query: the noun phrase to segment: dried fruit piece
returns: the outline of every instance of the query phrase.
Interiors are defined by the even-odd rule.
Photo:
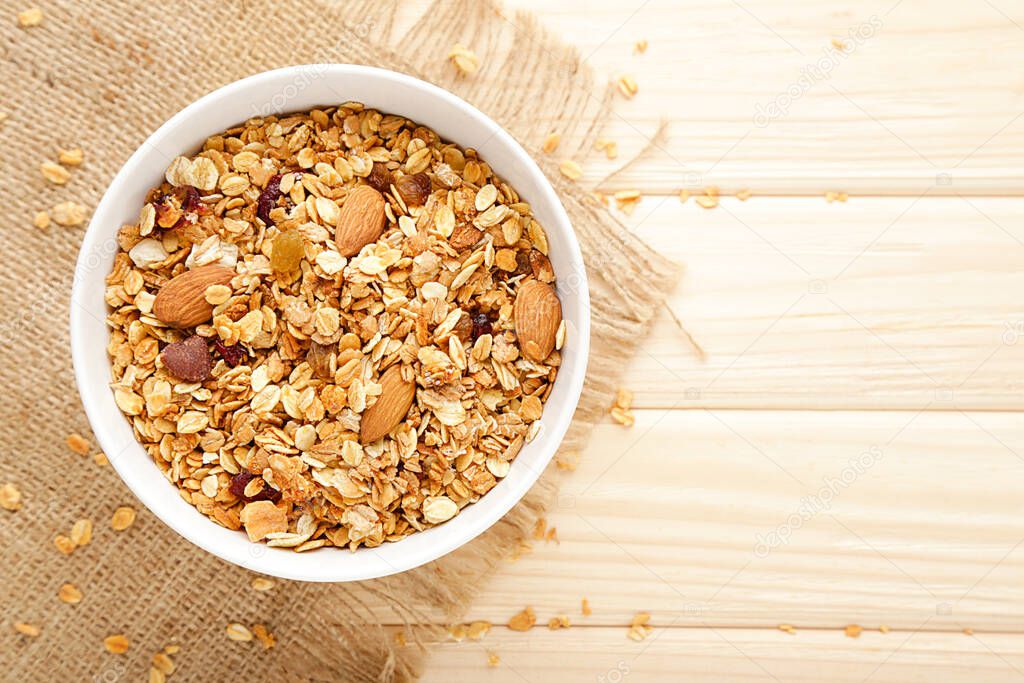
[[[537,362],[542,362],[554,349],[558,329],[562,319],[561,304],[553,289],[548,284],[535,280],[528,280],[520,285],[514,306],[515,329],[524,357]]]
[[[212,367],[212,363],[205,339],[197,335],[193,335],[183,340],[169,344],[165,347],[162,353],[162,359],[164,366],[171,375],[187,382],[200,382],[208,378]]]
[[[280,491],[269,486],[264,485],[262,489],[256,495],[248,496],[244,493],[250,481],[258,477],[253,474],[244,470],[232,478],[228,488],[230,492],[238,498],[246,502],[269,501],[275,503],[279,501],[282,495]]]
[[[407,415],[415,394],[415,383],[403,379],[400,366],[394,364],[380,377],[381,394],[375,403],[362,413],[360,431],[360,441],[365,444],[374,442],[386,435]]]
[[[163,285],[157,294],[153,306],[153,312],[157,319],[172,327],[181,328],[192,327],[209,321],[213,314],[213,307],[204,298],[205,288],[215,284],[228,284],[234,276],[235,269],[212,264],[182,272]]]
[[[425,204],[431,192],[431,182],[429,176],[425,173],[415,173],[417,174],[403,176],[396,181],[396,189],[407,206],[421,206]]]
[[[391,186],[394,182],[393,175],[384,163],[378,162],[374,162],[370,173],[366,178],[366,183],[382,194],[389,192]]]
[[[382,232],[385,224],[385,202],[381,193],[367,185],[359,185],[350,192],[341,209],[335,239],[340,255],[347,257],[357,254],[366,244],[376,241]]]
[[[289,273],[298,268],[304,256],[304,243],[300,232],[296,228],[279,233],[273,240],[270,262],[273,270],[278,273]]]
[[[261,193],[257,201],[257,216],[268,226],[274,224],[270,217],[270,212],[275,206],[282,193],[280,187],[282,175],[275,175],[268,181],[266,186]]]
[[[247,355],[245,348],[240,344],[226,345],[219,338],[214,340],[214,347],[217,352],[229,367],[235,367],[245,359]]]
[[[486,313],[479,312],[471,317],[472,327],[471,337],[474,342],[483,335],[489,335],[493,333],[492,320]]]

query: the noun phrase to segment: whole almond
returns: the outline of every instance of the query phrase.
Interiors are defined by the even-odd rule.
[[[368,185],[359,185],[350,192],[342,207],[337,222],[335,241],[342,256],[349,257],[355,255],[367,244],[375,241],[383,231],[385,220],[385,201],[381,193]]]
[[[523,355],[530,360],[541,362],[548,357],[554,348],[558,329],[561,323],[562,315],[560,302],[554,290],[546,283],[531,279],[523,282],[518,290],[514,306],[514,315],[515,329]]]
[[[388,369],[379,380],[383,391],[375,403],[362,414],[360,434],[360,441],[365,444],[374,442],[386,435],[399,424],[409,411],[415,394],[415,383],[406,381],[402,376],[400,366],[395,365]]]
[[[155,297],[153,312],[157,319],[172,327],[181,328],[191,327],[207,322],[212,318],[213,308],[205,299],[205,290],[212,285],[227,285],[236,273],[233,268],[211,264],[183,272],[174,277],[162,287]]]

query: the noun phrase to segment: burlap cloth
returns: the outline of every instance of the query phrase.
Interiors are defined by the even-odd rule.
[[[565,449],[576,449],[605,412],[622,371],[675,278],[675,269],[614,221],[589,195],[560,176],[552,158],[539,152],[541,141],[557,125],[564,139],[556,158],[584,158],[608,115],[609,87],[596,87],[575,53],[550,38],[528,16],[503,16],[498,6],[474,0],[439,1],[412,25],[398,23],[392,1],[334,3],[315,0],[238,0],[231,2],[117,0],[110,2],[40,0],[45,23],[29,30],[16,28],[10,2],[0,22],[2,99],[0,182],[0,289],[3,293],[0,378],[7,400],[1,423],[0,483],[13,482],[24,494],[22,510],[0,513],[0,596],[4,623],[0,635],[0,678],[5,681],[146,681],[151,656],[169,643],[180,645],[172,681],[403,681],[421,669],[424,650],[412,639],[402,648],[382,625],[440,623],[458,618],[492,569],[534,523],[557,484],[558,475],[549,471],[522,504],[482,537],[442,560],[399,576],[359,584],[321,585],[278,581],[275,590],[260,594],[249,588],[253,574],[209,556],[180,538],[145,510],[127,533],[112,532],[109,519],[118,505],[140,506],[111,469],[69,452],[63,441],[72,430],[91,436],[75,390],[66,332],[71,275],[83,228],[34,228],[34,212],[71,199],[92,207],[120,165],[155,128],[190,101],[223,84],[269,68],[313,62],[365,63],[406,72],[453,90],[502,124],[543,163],[575,225],[588,267],[593,301],[593,347],[587,386]],[[84,147],[88,160],[66,187],[51,186],[40,177],[39,162],[55,157],[57,147]],[[227,622],[266,623],[279,639],[272,651],[224,637]],[[67,558],[56,550],[52,539],[84,516],[95,521],[94,541]],[[459,77],[445,55],[456,41],[470,46],[482,57],[482,68],[474,78]],[[122,657],[104,652],[103,637],[122,632],[133,641]],[[70,580],[85,593],[79,605],[62,604],[57,589]],[[31,622],[43,628],[37,639],[15,634],[14,622]]]

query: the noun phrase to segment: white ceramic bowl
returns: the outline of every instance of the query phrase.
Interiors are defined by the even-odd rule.
[[[156,516],[188,540],[220,558],[255,571],[289,579],[337,582],[375,578],[407,570],[445,555],[482,533],[511,509],[529,489],[553,456],[572,418],[583,385],[589,346],[589,298],[582,256],[567,215],[546,178],[520,145],[493,121],[461,99],[431,84],[387,70],[351,65],[307,65],[280,69],[255,75],[209,93],[174,116],[147,139],[115,177],[95,211],[82,244],[74,279],[71,307],[71,342],[76,380],[88,418],[104,452],[130,489]],[[378,548],[351,551],[331,548],[302,553],[250,543],[244,534],[219,527],[181,499],[175,486],[166,480],[138,441],[112,398],[103,283],[117,251],[116,232],[122,224],[135,222],[148,190],[159,183],[172,158],[196,152],[206,138],[253,117],[339,104],[355,100],[384,112],[404,115],[463,147],[472,147],[530,203],[547,233],[568,333],[559,374],[542,416],[543,430],[519,453],[507,477],[477,503],[468,507],[449,522]]]

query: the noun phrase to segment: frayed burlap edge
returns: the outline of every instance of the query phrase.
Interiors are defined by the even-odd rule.
[[[12,294],[2,321],[6,343],[0,376],[16,403],[0,427],[3,443],[24,445],[1,456],[0,481],[15,481],[26,495],[23,510],[0,521],[0,540],[16,560],[0,567],[0,597],[11,620],[40,623],[44,634],[30,641],[5,629],[0,638],[0,664],[13,680],[139,680],[158,648],[177,643],[178,680],[398,681],[410,679],[422,668],[424,649],[415,642],[399,649],[383,624],[421,625],[458,619],[494,568],[516,548],[546,508],[557,488],[557,475],[547,472],[520,505],[476,541],[439,561],[405,574],[359,584],[330,586],[284,582],[265,595],[248,589],[250,574],[191,548],[143,510],[130,532],[115,535],[105,523],[114,507],[134,501],[111,472],[64,452],[60,444],[68,430],[88,431],[73,392],[65,330],[67,289],[80,232],[52,228],[44,234],[29,225],[33,212],[69,198],[92,206],[118,167],[158,123],[204,92],[246,75],[283,65],[316,62],[352,62],[392,68],[423,78],[459,94],[506,127],[541,162],[571,217],[587,263],[592,303],[592,351],[584,394],[562,451],[578,451],[610,403],[622,371],[677,277],[677,269],[625,230],[591,196],[559,175],[554,160],[538,152],[555,119],[564,141],[557,158],[584,158],[609,114],[610,88],[597,86],[573,49],[560,45],[527,15],[506,16],[493,2],[438,0],[407,31],[399,29],[394,3],[244,0],[214,4],[193,0],[153,4],[137,0],[92,4],[58,0],[40,3],[47,19],[35,30],[0,27],[0,76],[14,87],[3,105],[11,116],[0,129],[10,163],[0,168],[0,210],[11,228],[3,233],[5,253],[23,256],[0,274],[0,286]],[[38,164],[61,146],[85,146],[88,161],[66,189],[47,186],[38,176]],[[277,648],[264,653],[223,637],[227,622],[267,623],[279,637]],[[97,540],[68,559],[59,555],[50,541],[80,516],[95,519]],[[483,58],[480,72],[471,78],[459,76],[445,57],[457,41],[470,46]],[[118,658],[102,653],[102,637],[125,632],[134,642],[128,656]],[[56,605],[55,589],[66,580],[76,583],[87,596],[79,606]],[[428,627],[409,630],[410,638],[431,639],[440,634]]]

